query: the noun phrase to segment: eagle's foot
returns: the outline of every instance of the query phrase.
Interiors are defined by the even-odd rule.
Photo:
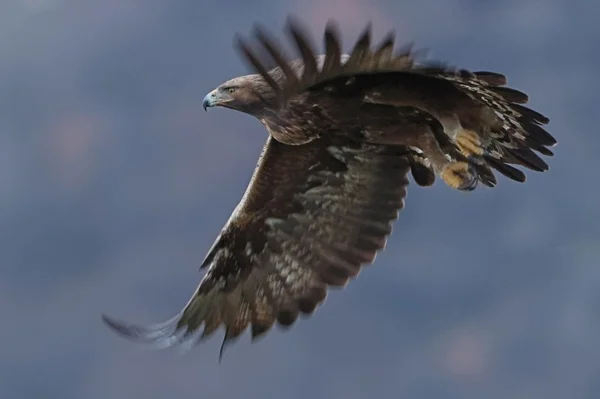
[[[478,180],[477,176],[471,165],[467,162],[452,162],[445,166],[442,171],[441,174],[442,179],[451,187],[458,190],[467,191],[471,191],[476,188]]]
[[[478,157],[484,155],[484,149],[478,134],[474,131],[462,128],[458,133],[455,138],[456,144],[464,156],[469,157],[473,156]]]

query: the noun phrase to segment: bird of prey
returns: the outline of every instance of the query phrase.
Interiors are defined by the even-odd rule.
[[[557,141],[542,127],[549,119],[524,105],[529,100],[525,93],[506,87],[506,76],[492,72],[473,72],[434,62],[418,62],[418,52],[408,45],[395,52],[393,31],[377,46],[371,47],[371,24],[367,26],[350,52],[344,55],[336,23],[328,21],[324,34],[324,54],[317,55],[305,29],[296,18],[289,18],[286,28],[301,57],[289,60],[279,43],[258,24],[253,35],[260,47],[256,49],[238,35],[234,43],[254,73],[229,80],[206,95],[203,107],[225,107],[254,116],[270,133],[246,192],[221,231],[200,267],[208,270],[187,305],[169,321],[150,326],[131,325],[103,315],[105,323],[125,338],[162,347],[184,345],[190,348],[223,326],[225,331],[221,350],[250,327],[252,339],[262,336],[274,325],[291,326],[300,314],[309,315],[326,299],[328,287],[341,287],[358,274],[362,266],[373,263],[378,252],[383,249],[406,199],[409,171],[418,186],[432,186],[437,176],[456,190],[471,191],[480,183],[490,187],[497,185],[494,170],[520,183],[526,175],[512,164],[536,171],[547,171],[548,166],[536,153],[552,156],[550,149]]]

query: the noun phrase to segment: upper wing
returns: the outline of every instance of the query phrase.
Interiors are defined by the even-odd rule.
[[[377,252],[384,247],[398,213],[404,205],[409,167],[405,147],[350,144],[339,145],[319,139],[302,146],[286,146],[269,137],[250,183],[245,194],[221,232],[202,265],[208,270],[196,291],[181,313],[164,323],[148,327],[127,325],[103,315],[105,322],[116,331],[130,339],[166,346],[182,343],[192,346],[201,339],[209,336],[222,324],[226,330],[224,342],[237,338],[250,324],[253,338],[265,333],[276,321],[283,326],[291,325],[300,313],[309,314],[325,299],[327,285],[342,286],[359,273],[360,267],[374,260]]]
[[[354,91],[359,87],[367,97],[372,92],[379,96],[374,101],[391,104],[408,99],[403,105],[415,105],[418,100],[431,109],[436,108],[442,112],[452,112],[460,114],[462,124],[479,126],[484,158],[489,165],[513,180],[525,181],[525,174],[507,164],[518,164],[537,171],[547,170],[548,166],[533,150],[547,156],[553,155],[549,147],[556,145],[556,139],[541,127],[549,121],[545,116],[522,105],[528,101],[528,97],[522,92],[506,87],[506,77],[499,73],[484,71],[472,72],[433,62],[417,63],[417,53],[406,47],[395,55],[392,50],[394,44],[393,37],[388,36],[378,48],[372,51],[370,24],[365,30],[354,46],[346,62],[340,62],[341,42],[335,26],[331,21],[327,26],[324,34],[325,50],[324,61],[320,69],[315,53],[305,32],[296,20],[290,18],[288,27],[293,41],[302,57],[303,67],[299,74],[289,66],[280,47],[262,28],[257,27],[255,33],[258,40],[267,52],[260,57],[238,36],[237,45],[250,65],[264,77],[278,94],[280,107],[303,93],[317,93],[322,90],[343,91],[345,86],[351,83]],[[269,58],[275,61],[278,73],[284,76],[284,80],[277,80],[268,76],[265,65],[271,62]],[[482,173],[491,174],[487,165],[481,165],[488,169]],[[494,182],[493,173],[490,177],[490,186]]]

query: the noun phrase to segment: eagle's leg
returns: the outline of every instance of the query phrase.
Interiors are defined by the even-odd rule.
[[[484,154],[484,150],[480,139],[478,134],[471,130],[464,128],[460,130],[455,139],[456,144],[460,151],[467,157],[472,157],[476,159]]]
[[[475,189],[478,181],[470,163],[461,161],[457,161],[453,162],[449,162],[442,170],[440,174],[441,178],[451,187],[463,191],[471,191]]]
[[[480,163],[480,160],[483,155],[485,150],[483,146],[482,142],[478,133],[470,129],[463,127],[457,115],[455,114],[449,114],[447,115],[440,115],[439,120],[443,127],[445,132],[453,141],[464,156],[473,162]]]
[[[470,162],[453,160],[445,153],[441,149],[436,141],[423,140],[419,147],[430,161],[433,168],[437,175],[439,175],[446,184],[455,189],[465,191],[470,191],[476,188],[478,181],[477,174],[473,166]]]
[[[461,160],[457,161],[451,159],[441,147],[439,142],[430,126],[418,124],[408,125],[402,126],[399,131],[392,130],[388,131],[365,131],[367,141],[383,144],[396,145],[404,145],[418,148],[429,161],[435,173],[439,176],[451,187],[459,190],[470,191],[477,187],[478,177],[473,165],[469,162]]]
[[[452,160],[450,156],[441,148],[440,143],[432,129],[428,126],[421,126],[421,132],[413,139],[416,147],[420,148],[430,162],[432,167],[436,174],[440,176],[444,182],[452,188],[464,191],[470,191],[476,188],[478,181],[478,176],[472,163],[462,160]]]

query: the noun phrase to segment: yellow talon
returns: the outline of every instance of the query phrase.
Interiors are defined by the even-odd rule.
[[[457,135],[455,140],[458,147],[463,154],[467,157],[475,155],[480,157],[484,153],[479,136],[476,132],[466,129],[462,129]]]
[[[453,162],[446,166],[441,173],[442,179],[451,187],[458,190],[471,191],[477,186],[477,177],[471,170],[470,165],[466,162]]]

